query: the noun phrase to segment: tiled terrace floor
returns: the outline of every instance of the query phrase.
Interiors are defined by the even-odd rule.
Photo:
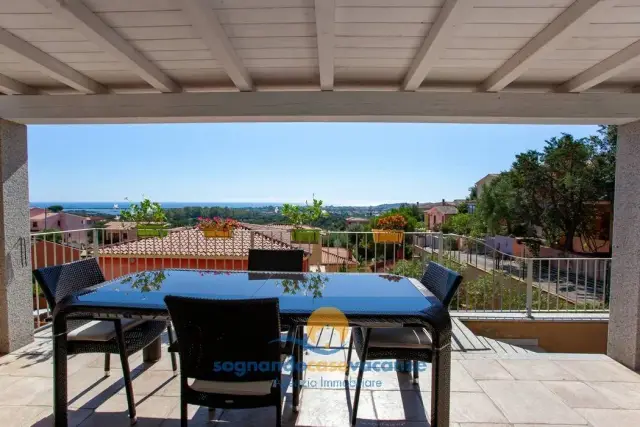
[[[513,426],[547,426],[640,427],[640,376],[603,355],[556,354],[527,352],[517,354],[501,354],[491,351],[453,353],[451,408],[451,424],[456,427]],[[51,342],[47,332],[39,333],[34,344],[0,359],[0,423],[3,427],[52,425],[52,373]],[[128,426],[125,394],[116,355],[112,357],[112,376],[103,378],[103,355],[78,355],[69,359],[70,426]],[[359,426],[426,426],[430,404],[430,372],[423,372],[418,387],[411,384],[409,374],[367,372],[364,379],[380,381],[362,393],[359,411]],[[286,391],[283,420],[286,426],[348,426],[353,390],[345,391],[342,372],[309,372],[305,375],[309,386],[303,390],[301,409],[297,415],[291,411],[291,388]],[[150,366],[144,366],[140,353],[130,359],[134,380],[139,426],[179,426],[179,379],[172,376],[169,357],[165,354],[160,362]],[[273,407],[254,410],[217,410],[216,417],[220,426],[273,426],[275,416]],[[191,426],[207,425],[207,410],[190,406]],[[307,355],[305,361],[310,362],[321,360],[344,361],[347,353],[342,350],[330,356]]]

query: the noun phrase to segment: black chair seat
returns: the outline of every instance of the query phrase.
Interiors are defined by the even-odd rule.
[[[128,356],[144,348],[160,337],[166,328],[171,336],[171,329],[165,321],[142,321],[129,319],[109,320],[92,319],[91,313],[72,313],[67,318],[67,353],[71,355],[85,353],[105,353],[104,367],[106,376],[110,371],[110,354],[119,354],[122,367],[131,424],[136,422],[136,412],[131,378],[128,361]],[[106,281],[95,257],[82,260],[34,270],[33,274],[44,294],[52,313],[57,304],[65,298],[92,286]],[[174,373],[177,369],[175,355],[171,354]]]
[[[352,414],[352,425],[356,425],[358,404],[365,363],[368,360],[391,359],[413,361],[413,381],[417,383],[419,370],[418,361],[430,363],[433,359],[432,338],[425,328],[410,327],[404,328],[375,328],[371,329],[356,327],[352,330],[347,359],[346,375],[348,375],[352,350],[354,346],[360,359],[360,365]],[[429,262],[420,282],[448,308],[462,280],[462,275],[434,262]]]
[[[144,322],[123,332],[127,356],[133,354],[145,348],[159,337],[167,327],[166,322],[162,321],[144,321]],[[68,340],[68,354],[95,353],[105,353],[116,354],[120,353],[116,336],[106,341],[78,340]],[[68,322],[69,330],[72,331],[72,327],[83,321],[75,320]]]
[[[373,329],[370,337],[369,348],[387,348],[410,349],[420,349],[431,346],[432,342],[431,337],[428,333],[425,328],[380,328]]]

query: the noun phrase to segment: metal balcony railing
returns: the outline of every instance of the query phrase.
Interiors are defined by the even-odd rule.
[[[321,231],[319,241],[298,243],[292,240],[290,230],[282,226],[264,226],[247,224],[235,230],[232,238],[205,238],[201,231],[189,227],[166,230],[159,237],[138,238],[135,229],[86,229],[31,233],[32,262],[34,269],[96,256],[106,278],[110,279],[135,272],[168,268],[231,270],[246,270],[249,248],[305,250],[305,268],[315,271],[376,273],[385,272],[420,278],[428,261],[433,260],[461,272],[465,278],[451,306],[453,310],[473,312],[516,312],[530,314],[534,312],[577,312],[608,311],[611,259],[582,257],[540,258],[514,256],[495,249],[482,240],[458,235],[427,232],[407,232],[399,236],[392,236],[393,242],[377,243],[375,232],[347,231]],[[45,324],[50,313],[38,287],[34,282],[34,318],[36,327]],[[67,241],[70,234],[87,236],[80,243]]]

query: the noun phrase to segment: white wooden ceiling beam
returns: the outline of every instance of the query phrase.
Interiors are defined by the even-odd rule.
[[[39,93],[38,90],[21,82],[15,80],[4,75],[0,75],[0,92],[9,95],[16,95],[20,94],[29,95],[34,95]]]
[[[65,22],[81,33],[90,41],[96,44],[116,59],[130,66],[133,71],[152,86],[162,92],[178,92],[182,89],[153,63],[145,57],[132,46],[113,29],[105,23],[79,0],[40,0],[41,4],[48,8],[56,17]]]
[[[483,82],[478,86],[480,91],[496,92],[501,90],[520,76],[545,54],[556,48],[575,34],[577,30],[589,24],[589,18],[594,16],[611,7],[615,4],[615,0],[576,0],[564,11],[533,38],[519,51],[510,58]]]
[[[247,70],[240,59],[237,55],[209,1],[205,0],[182,0],[183,9],[189,17],[191,24],[196,31],[211,51],[215,59],[220,62],[235,85],[242,91],[249,91],[253,90],[253,82]]]
[[[469,0],[446,0],[436,20],[429,31],[420,49],[414,59],[405,77],[403,84],[404,90],[411,91],[418,89],[437,60],[441,53],[446,47],[457,26],[463,24],[468,12],[473,9],[473,1]]]
[[[582,92],[618,74],[633,65],[634,61],[640,58],[640,40],[634,43],[612,55],[562,84],[558,86],[557,91],[562,92]]]
[[[496,93],[478,92],[467,93],[455,92],[365,92],[317,91],[310,92],[254,92],[241,94],[236,92],[156,94],[114,94],[90,96],[65,95],[47,96],[38,95],[0,96],[0,117],[21,123],[134,123],[179,122],[283,122],[291,121],[390,122],[510,123],[562,124],[576,123],[585,124],[620,124],[638,120],[640,116],[640,94],[626,93],[531,93],[509,92]]]
[[[333,90],[334,82],[334,42],[335,10],[335,0],[315,0],[315,12],[316,32],[320,78],[320,84],[321,90]]]
[[[0,27],[0,45],[1,45],[19,55],[39,68],[42,73],[51,77],[81,92],[90,94],[107,93],[107,88],[92,79],[68,66],[55,58]]]

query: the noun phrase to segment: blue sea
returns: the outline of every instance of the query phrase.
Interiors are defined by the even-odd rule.
[[[59,205],[63,206],[65,211],[81,210],[85,211],[115,215],[119,214],[121,209],[125,209],[129,207],[129,202],[65,202],[44,201],[40,202],[30,202],[30,207],[40,207],[42,208],[55,205]],[[242,202],[160,202],[163,208],[199,207],[218,207],[241,208],[256,208],[274,206],[281,206],[281,203],[264,203]]]

